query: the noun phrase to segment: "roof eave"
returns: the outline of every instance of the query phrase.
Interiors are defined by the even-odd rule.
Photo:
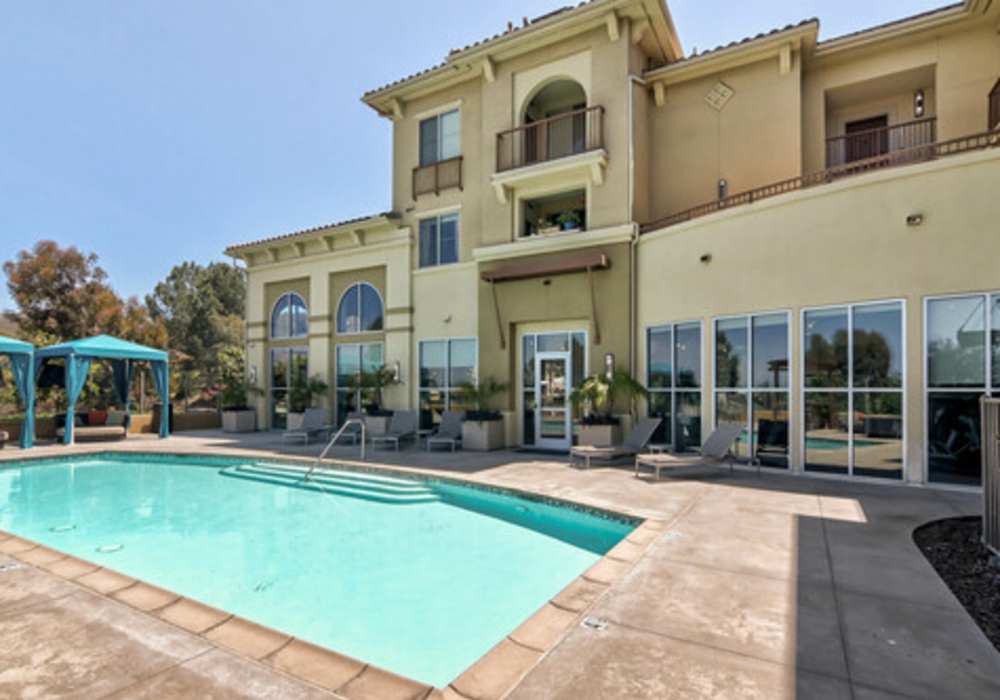
[[[246,255],[271,249],[284,247],[307,240],[312,240],[318,237],[335,235],[352,231],[365,231],[380,227],[389,227],[398,225],[399,217],[390,213],[385,213],[362,219],[326,225],[287,234],[280,234],[273,237],[227,247],[224,251],[225,256],[241,259]]]

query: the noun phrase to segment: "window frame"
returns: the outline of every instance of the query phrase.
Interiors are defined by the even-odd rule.
[[[887,484],[906,484],[909,475],[908,462],[908,444],[909,422],[907,418],[908,343],[907,332],[907,306],[905,298],[886,298],[859,302],[851,302],[803,307],[799,313],[799,339],[800,343],[798,379],[799,383],[799,405],[797,413],[799,421],[798,449],[801,473],[811,477]],[[855,440],[853,420],[849,421],[849,432],[847,472],[843,474],[807,470],[806,395],[811,394],[847,394],[847,416],[853,416],[855,394],[869,394],[890,393],[900,395],[900,416],[902,421],[901,442],[901,473],[899,478],[866,476],[855,474]],[[858,388],[854,384],[855,359],[854,350],[855,309],[899,303],[901,324],[900,335],[901,382],[899,387]],[[847,382],[845,387],[806,387],[806,357],[807,345],[805,338],[807,312],[846,309],[848,323]]]
[[[932,480],[930,469],[930,398],[933,393],[954,394],[973,394],[979,396],[991,396],[996,392],[1000,393],[1000,383],[994,384],[992,375],[994,367],[992,341],[991,335],[995,331],[992,321],[992,304],[994,299],[1000,299],[1000,289],[992,291],[978,291],[927,296],[923,298],[922,337],[922,401],[923,439],[922,443],[924,479],[926,483],[935,487],[977,492],[982,490],[982,478],[978,485],[968,485]],[[977,297],[984,299],[984,383],[977,387],[930,387],[930,381],[928,344],[929,338],[929,309],[931,302]]]
[[[704,354],[705,348],[704,319],[695,319],[686,321],[659,323],[645,326],[645,378],[644,385],[651,396],[656,393],[670,396],[670,440],[669,444],[671,452],[677,452],[677,393],[697,394],[699,398],[699,421],[703,419],[704,397],[706,382]],[[698,361],[700,380],[697,388],[677,387],[677,329],[682,326],[698,326],[698,340],[699,344]],[[653,332],[671,330],[671,384],[670,388],[660,387],[654,388],[650,387],[651,366],[650,337]],[[650,406],[647,397],[647,416]],[[694,452],[700,451],[700,444]]]
[[[427,269],[459,264],[461,260],[461,214],[460,210],[455,210],[431,215],[418,219],[417,224],[417,269]],[[441,225],[444,220],[454,219],[455,225],[455,260],[451,262],[441,263]],[[425,265],[421,259],[423,223],[432,221],[436,223],[435,236],[435,261]]]
[[[417,161],[420,168],[428,167],[462,156],[462,136],[461,107],[449,106],[440,111],[417,119],[417,144],[418,148]],[[443,119],[452,114],[456,116],[458,128],[457,135],[457,151],[454,155],[444,156],[443,148],[444,142]],[[423,162],[424,145],[423,140],[423,125],[431,121],[435,121],[436,146],[434,160],[427,162]]]
[[[445,411],[451,410],[452,394],[460,387],[451,385],[451,344],[459,342],[472,342],[474,348],[475,364],[473,372],[474,376],[474,383],[478,386],[480,378],[479,371],[479,340],[477,336],[456,336],[452,337],[422,338],[417,341],[417,398],[418,415],[421,411],[421,398],[424,392],[438,391],[445,395]],[[445,376],[446,380],[444,386],[436,387],[425,387],[423,383],[423,368],[422,361],[423,345],[434,343],[445,343]]]
[[[360,336],[384,333],[386,316],[384,299],[377,287],[369,282],[362,280],[351,284],[343,290],[337,302],[334,320],[336,335],[341,336]],[[354,289],[358,289],[357,302],[357,315],[359,326],[363,325],[363,317],[362,313],[363,307],[362,287],[368,287],[372,289],[378,298],[381,307],[382,327],[375,330],[342,331],[340,325],[340,312],[346,296]]]
[[[537,376],[533,376],[533,381],[530,387],[524,385],[524,343],[526,338],[533,337],[532,368],[538,353],[538,337],[566,335],[571,362],[570,373],[571,389],[577,388],[575,381],[573,359],[573,335],[581,335],[583,339],[582,347],[583,351],[582,365],[580,369],[581,381],[585,380],[590,374],[591,334],[589,329],[579,327],[571,330],[531,330],[523,332],[516,336],[518,345],[515,351],[515,358],[520,360],[516,370],[516,380],[518,384],[516,410],[518,426],[518,438],[523,447],[537,446],[537,434],[531,443],[526,441],[524,427],[526,408],[525,398],[528,393],[535,395],[537,390]],[[578,417],[572,414],[574,425]],[[538,417],[534,415],[533,424]]]
[[[788,406],[788,441],[787,466],[783,468],[770,465],[761,465],[778,473],[792,473],[794,469],[794,453],[791,432],[794,413],[793,396],[793,336],[792,309],[775,309],[737,314],[731,314],[712,317],[711,322],[712,333],[711,340],[711,426],[714,431],[718,426],[718,394],[741,394],[746,397],[747,421],[745,425],[747,457],[745,462],[753,466],[756,462],[753,428],[754,424],[753,401],[756,394],[785,394]],[[756,317],[785,315],[787,327],[786,349],[789,365],[787,375],[788,386],[772,388],[754,386],[754,360],[753,321]],[[718,322],[745,319],[745,331],[747,335],[746,372],[746,385],[739,387],[719,387],[717,381],[717,366]],[[735,460],[741,464],[744,460],[737,455]]]
[[[304,297],[297,291],[288,291],[280,293],[272,306],[268,319],[268,339],[282,341],[296,340],[307,338],[309,334],[309,306],[306,302]],[[287,298],[289,302],[288,329],[288,335],[274,335],[274,315],[280,303]],[[292,307],[291,303],[293,299],[298,299],[302,304],[305,316],[305,331],[298,335],[294,333],[294,315],[291,311]]]
[[[364,371],[364,352],[366,348],[375,347],[381,347],[381,366],[385,366],[385,343],[382,339],[364,342],[356,342],[338,343],[334,345],[333,353],[334,357],[333,378],[333,387],[334,409],[337,413],[336,417],[337,425],[342,425],[347,420],[347,416],[339,416],[339,395],[343,393],[347,394],[354,393],[358,411],[364,413],[363,396],[363,390],[359,389],[353,390],[349,387],[341,387],[339,383],[340,376],[339,367],[340,350],[354,349],[357,353],[359,373]]]

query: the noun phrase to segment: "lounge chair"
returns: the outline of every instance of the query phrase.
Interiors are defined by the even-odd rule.
[[[5,444],[9,439],[9,433],[5,431],[0,430],[0,449],[4,448]]]
[[[406,410],[404,411],[395,411],[390,420],[388,430],[385,434],[374,436],[370,438],[373,445],[384,444],[392,444],[398,452],[400,441],[413,438],[417,436],[418,416],[417,411]]]
[[[331,428],[328,424],[326,410],[321,408],[309,408],[304,411],[302,424],[299,428],[292,430],[285,431],[282,435],[282,442],[295,439],[302,439],[304,444],[308,444],[312,436],[328,432]]]
[[[655,471],[656,480],[660,479],[660,469],[666,469],[711,464],[720,465],[727,462],[732,472],[735,457],[732,450],[733,446],[745,429],[744,424],[725,423],[719,425],[702,446],[701,454],[657,454],[637,455],[635,465],[635,476],[639,477],[640,467],[648,467]]]
[[[462,440],[462,426],[464,418],[464,413],[449,411],[445,411],[442,415],[441,422],[435,432],[427,437],[426,446],[429,453],[435,444],[445,445],[450,447],[453,453]]]
[[[572,447],[570,451],[571,464],[576,464],[577,459],[582,459],[586,468],[590,468],[592,460],[609,461],[625,457],[630,457],[639,455],[649,442],[663,419],[653,417],[640,419],[624,441],[622,445],[616,446],[582,446]]]
[[[357,445],[364,435],[361,425],[357,421],[365,422],[364,414],[359,412],[348,413],[347,420],[352,422],[348,423],[334,436],[338,443],[342,440],[349,440],[351,445]]]

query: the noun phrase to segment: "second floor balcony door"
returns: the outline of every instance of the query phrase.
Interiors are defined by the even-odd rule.
[[[888,117],[884,115],[877,117],[853,122],[849,122],[845,127],[846,138],[845,143],[846,157],[845,162],[851,163],[889,153]]]

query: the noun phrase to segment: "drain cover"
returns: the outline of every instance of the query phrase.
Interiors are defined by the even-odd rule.
[[[608,626],[608,622],[603,619],[595,617],[587,617],[582,621],[581,625],[595,630],[605,630]]]
[[[62,533],[69,532],[76,529],[76,525],[61,525],[59,526],[54,526],[50,528],[50,531],[54,533]]]
[[[9,563],[0,564],[0,573],[5,573],[19,570],[23,568],[23,565],[17,562],[7,562]]]
[[[110,545],[105,545],[97,547],[96,551],[103,554],[114,553],[122,550],[124,546],[121,544],[112,544]]]

